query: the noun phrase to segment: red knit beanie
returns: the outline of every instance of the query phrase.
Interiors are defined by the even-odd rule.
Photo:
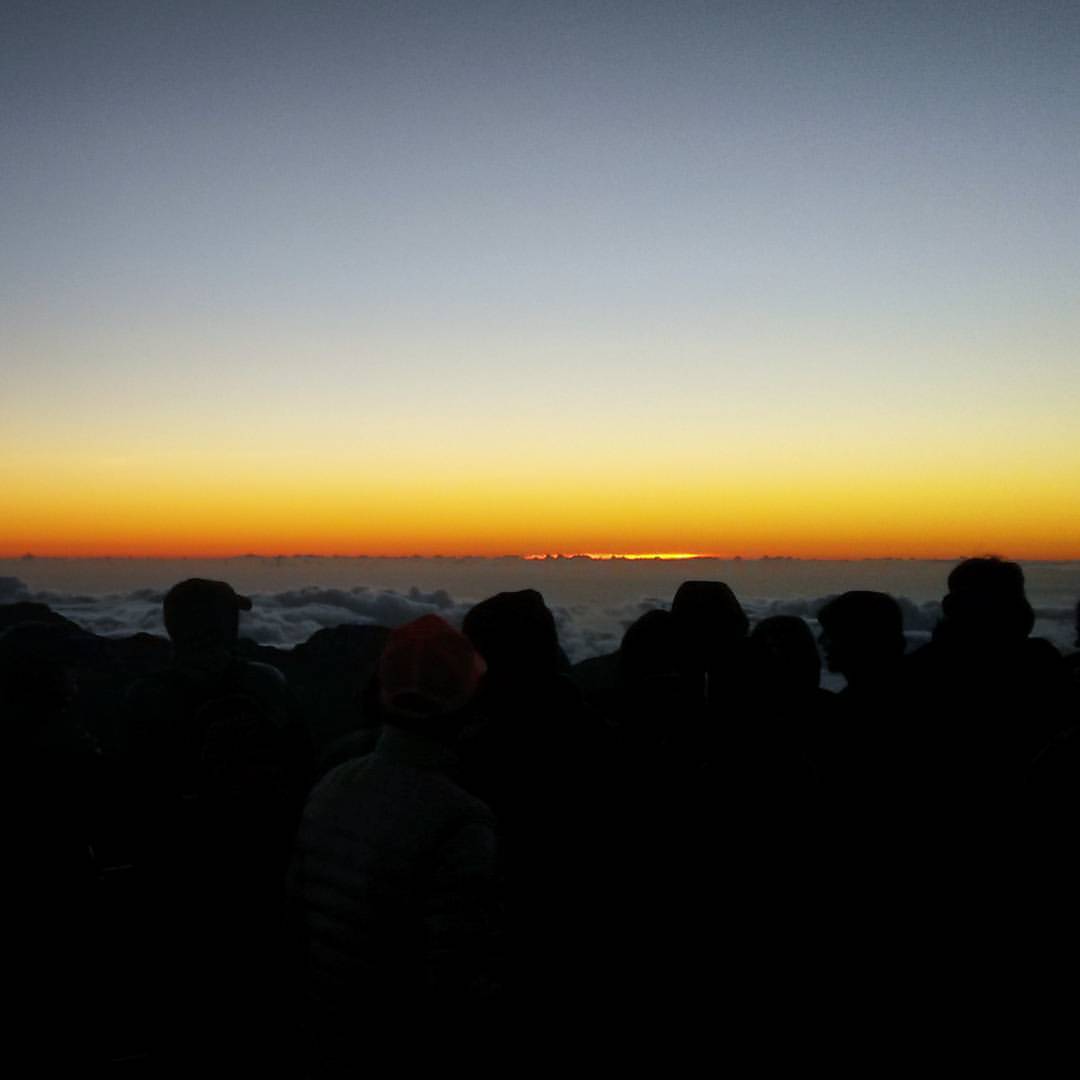
[[[487,665],[465,637],[436,615],[426,615],[392,631],[380,659],[379,672],[382,702],[390,712],[414,719],[429,718],[454,712],[466,704],[473,695]]]

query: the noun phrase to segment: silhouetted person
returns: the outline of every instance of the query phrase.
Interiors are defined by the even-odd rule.
[[[691,737],[698,745],[688,746],[684,758],[697,760],[696,782],[688,787],[687,798],[697,801],[683,809],[694,847],[705,848],[717,809],[716,800],[725,797],[742,750],[741,729],[748,712],[752,691],[747,653],[748,618],[729,586],[724,582],[689,580],[679,585],[673,599],[671,612],[679,669],[686,692],[705,704],[704,723],[696,725]]]
[[[927,734],[927,748],[950,774],[937,780],[965,793],[967,798],[999,797],[1016,784],[1039,752],[1062,727],[1066,674],[1060,653],[1045,640],[1030,638],[1035,616],[1025,594],[1023,573],[1020,565],[995,558],[979,558],[962,561],[948,576],[948,592],[941,603],[943,616],[930,643],[911,656],[908,671],[914,689],[934,711],[935,729]]]
[[[540,593],[532,589],[496,594],[473,607],[464,618],[463,631],[486,661],[486,671],[476,698],[477,720],[461,743],[462,783],[494,810],[499,831],[500,867],[507,884],[511,995],[549,993],[540,986],[550,978],[561,980],[566,957],[580,945],[574,939],[587,921],[583,906],[591,896],[584,879],[596,873],[592,860],[598,811],[604,799],[606,736],[568,675],[553,616]],[[567,890],[568,881],[580,882],[579,889]]]
[[[565,659],[559,646],[554,618],[539,592],[531,589],[497,594],[475,605],[464,617],[463,631],[483,658],[487,669],[476,698],[481,724],[468,732],[462,746],[464,774],[470,787],[494,809],[506,829],[514,830],[519,814],[532,815],[534,804],[530,789],[550,785],[552,762],[565,761],[564,748],[572,740],[585,752],[584,740],[594,738],[579,691],[568,676]]]
[[[619,652],[619,667],[620,681],[627,685],[647,682],[653,679],[668,679],[677,674],[679,665],[679,653],[671,611],[656,609],[645,612],[624,631]]]
[[[254,1066],[260,1054],[272,1059],[279,1027],[281,936],[284,917],[284,875],[310,768],[310,741],[283,676],[273,667],[237,657],[239,613],[252,605],[224,582],[191,578],[171,588],[163,600],[164,621],[175,652],[171,668],[136,683],[128,695],[128,748],[144,792],[144,860],[165,923],[173,926],[162,946],[176,966],[169,979],[182,999],[174,1001],[174,1013],[163,1010],[164,1041],[175,1040],[178,1054],[199,1053],[203,1038],[221,1054],[238,1055]],[[198,1018],[195,1039],[180,1039],[175,1025],[191,1023],[185,1011]]]
[[[822,865],[823,845],[834,842],[837,826],[852,809],[837,797],[840,787],[846,783],[848,727],[844,724],[837,696],[820,687],[821,659],[813,633],[806,621],[798,616],[780,615],[762,619],[752,630],[747,649],[753,693],[747,715],[743,718],[740,732],[744,762],[738,764],[742,787],[760,789],[755,800],[762,818],[774,817],[774,843],[786,843],[789,860],[806,874],[806,882],[817,880],[820,898],[821,881],[833,872]],[[822,932],[821,927],[807,928],[810,935]]]
[[[1034,625],[1034,612],[1026,596],[1023,572],[1019,564],[992,557],[966,559],[953,569],[947,580],[948,592],[942,601],[943,621],[937,632],[936,640],[950,640],[968,648],[997,649],[1026,640]]]
[[[94,851],[102,786],[101,757],[95,742],[74,719],[72,707],[77,689],[71,670],[71,644],[66,626],[24,623],[0,632],[0,715],[5,731],[4,790],[15,810],[6,844],[6,862],[9,936],[4,945],[8,983],[16,999],[11,1034],[32,1044],[31,1069],[46,1071],[65,1064],[84,1065],[100,1059],[105,1047],[99,1044],[100,992],[97,980],[102,961],[95,908],[97,867]]]
[[[702,704],[696,681],[685,675],[680,636],[676,633],[675,618],[670,611],[654,610],[642,615],[625,631],[618,654],[618,697],[612,720],[625,737],[640,743],[644,752],[685,738],[687,726],[703,720]]]
[[[829,670],[844,675],[847,682],[845,693],[854,698],[879,698],[894,692],[901,661],[905,651],[901,610],[895,599],[884,593],[858,590],[847,592],[831,600],[819,611],[818,620],[821,627],[821,643]]]
[[[983,995],[987,986],[1010,994],[1016,985],[1038,986],[1047,976],[1026,970],[1034,942],[1044,935],[1047,923],[1060,920],[1062,884],[1048,876],[1065,855],[1062,849],[1051,856],[1031,848],[1030,791],[1024,785],[1035,763],[1062,724],[1066,678],[1062,656],[1049,642],[1031,637],[1035,615],[1025,594],[1023,571],[1018,564],[992,557],[964,560],[950,572],[941,618],[930,643],[907,658],[912,697],[923,706],[911,719],[921,737],[915,775],[922,812],[919,863],[910,866],[909,875],[935,900],[922,931],[930,954],[949,956],[963,981]],[[1069,899],[1067,919],[1075,923],[1075,904]],[[1048,942],[1037,947],[1045,955],[1059,945]]]
[[[885,964],[893,946],[879,929],[887,923],[905,918],[904,890],[910,886],[903,873],[897,874],[908,849],[912,813],[910,711],[903,680],[903,662],[906,646],[901,608],[893,596],[877,591],[851,590],[831,599],[819,610],[820,642],[828,670],[844,676],[847,685],[836,695],[833,748],[822,778],[826,826],[822,852],[828,866],[823,889],[830,896],[827,912],[836,941],[837,962],[858,969],[865,962]]]
[[[577,763],[566,760],[565,749],[572,743],[578,747],[578,758],[595,753],[596,730],[579,692],[568,676],[566,662],[559,645],[554,618],[539,592],[532,589],[500,593],[474,606],[464,617],[463,631],[486,662],[486,672],[477,696],[477,709],[482,721],[463,742],[463,763],[470,786],[492,807],[508,829],[521,813],[532,815],[534,806],[531,790],[552,784],[552,767],[575,768]]]
[[[241,660],[237,654],[239,611],[251,609],[251,599],[237,595],[227,583],[192,578],[169,589],[163,604],[165,626],[175,650],[170,670],[137,682],[129,694],[129,750],[154,773],[154,786],[188,801],[231,785],[233,779],[225,775],[231,767],[244,774],[257,772],[245,763],[240,748],[230,744],[246,735],[251,737],[253,753],[260,736],[278,732],[277,765],[290,765],[297,747],[287,745],[291,737],[305,743],[294,702],[281,673],[271,665]],[[275,752],[267,746],[262,755]]]
[[[726,820],[738,823],[738,843],[745,845],[741,858],[760,877],[778,873],[777,892],[785,891],[792,866],[805,864],[818,829],[820,773],[833,748],[830,739],[834,697],[820,689],[820,661],[813,635],[803,619],[790,616],[775,616],[758,623],[742,649],[741,708],[718,718],[718,751],[712,771],[713,782],[727,793],[721,800]]]
[[[4,725],[8,773],[7,788],[24,788],[27,798],[18,839],[27,846],[20,861],[24,868],[33,867],[32,876],[50,889],[69,889],[92,875],[94,833],[100,782],[100,753],[96,742],[75,718],[72,708],[78,691],[70,661],[72,650],[67,630],[61,626],[34,623],[15,626],[0,633],[0,716]]]
[[[742,693],[741,668],[744,660],[743,651],[750,622],[729,586],[719,581],[684,581],[676,591],[671,610],[680,658],[680,666],[686,678],[700,682],[703,697],[719,706]]]
[[[1075,689],[1080,693],[1080,602],[1077,602],[1074,613],[1074,648],[1078,650],[1067,655],[1066,660],[1067,666],[1074,684]]]
[[[649,610],[626,629],[617,656],[618,685],[612,699],[612,772],[605,834],[592,859],[603,872],[597,877],[604,915],[593,933],[590,952],[599,958],[596,996],[620,1013],[637,1015],[647,1002],[652,1015],[678,1013],[687,1007],[693,981],[687,973],[688,957],[707,968],[718,961],[715,949],[730,904],[725,792],[717,779],[715,720],[705,696],[714,610],[702,602],[700,623],[689,615],[698,615],[697,603],[707,598],[713,583],[705,583],[704,596],[691,589],[688,616],[681,625],[672,611]],[[737,722],[730,711],[721,723]],[[706,640],[696,640],[694,629]]]
[[[804,619],[797,616],[778,615],[762,619],[751,632],[747,653],[750,677],[754,690],[752,720],[769,725],[792,749],[805,756],[819,772],[827,766],[836,751],[836,713],[834,696],[820,687],[821,659],[812,631]]]
[[[917,738],[912,756],[913,832],[917,839],[919,859],[910,863],[907,876],[938,896],[924,929],[924,938],[935,946],[947,943],[951,954],[963,956],[970,971],[983,969],[985,942],[991,933],[997,943],[995,969],[1007,972],[1030,929],[1036,925],[1048,898],[1032,877],[1034,865],[1025,855],[1025,832],[1031,800],[1024,781],[1062,723],[1066,678],[1062,656],[1046,641],[1029,637],[1035,618],[1025,592],[1021,566],[996,558],[967,559],[952,570],[942,605],[943,616],[930,642],[906,660],[912,698],[921,708],[911,716],[911,730]]]
[[[1066,907],[1066,918],[1072,919],[1071,851],[1075,845],[1077,822],[1080,818],[1080,651],[1064,656],[1069,688],[1061,695],[1064,705],[1057,730],[1032,761],[1026,773],[1021,842],[1037,863],[1048,893],[1056,894],[1055,903]],[[1075,609],[1076,646],[1080,646],[1080,602]]]
[[[531,683],[547,680],[566,671],[566,660],[559,645],[554,617],[540,593],[532,589],[499,593],[475,605],[466,615],[462,629],[487,662],[489,675],[503,681],[523,679]]]
[[[336,767],[316,785],[304,810],[291,870],[291,887],[300,925],[311,1061],[317,1075],[354,1075],[373,1053],[387,1052],[407,1060],[430,1039],[435,1053],[444,1051],[435,1023],[468,1023],[471,1036],[485,1038],[474,1030],[497,993],[496,955],[497,914],[495,833],[490,810],[451,779],[457,762],[455,746],[485,664],[468,641],[437,616],[429,615],[392,631],[377,669],[385,722],[373,753]]]
[[[840,782],[855,785],[854,801],[892,799],[891,787],[905,770],[904,729],[903,659],[906,647],[901,609],[894,598],[882,592],[854,590],[833,598],[819,610],[820,642],[829,671],[843,675],[847,683],[839,695],[837,718],[840,729],[839,766],[845,776]]]
[[[779,615],[765,618],[755,626],[750,636],[755,666],[760,668],[760,677],[769,682],[768,691],[776,695],[801,697],[812,694],[820,688],[821,660],[810,629],[805,620],[797,616]]]

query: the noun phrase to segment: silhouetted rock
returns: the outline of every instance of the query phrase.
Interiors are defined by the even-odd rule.
[[[25,601],[18,601],[13,603],[0,605],[0,630],[23,623],[43,623],[55,626],[63,626],[75,634],[86,634],[76,623],[53,611],[44,603]]]
[[[321,629],[290,651],[277,650],[278,655],[271,661],[285,673],[304,713],[313,742],[317,748],[325,748],[358,730],[378,726],[378,709],[372,698],[378,661],[390,632],[386,627],[369,625],[344,625]]]

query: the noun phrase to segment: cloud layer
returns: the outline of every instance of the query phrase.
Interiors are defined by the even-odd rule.
[[[252,594],[253,610],[242,615],[241,634],[263,644],[288,648],[306,640],[319,629],[345,624],[397,626],[425,614],[436,613],[458,627],[470,607],[480,598],[456,599],[443,589],[423,590],[418,587],[402,590],[361,587],[345,589],[308,587]],[[21,601],[41,601],[93,633],[118,637],[140,631],[164,635],[161,607],[165,589],[144,588],[124,593],[96,595],[47,590],[33,591],[17,577],[0,577],[0,604]],[[552,606],[562,646],[572,662],[615,650],[626,628],[647,610],[670,607],[669,599],[643,595],[615,605],[584,603]],[[752,621],[775,615],[797,615],[807,620],[816,631],[816,615],[833,594],[808,599],[803,597],[748,598],[741,601]],[[906,633],[911,647],[927,639],[941,613],[938,602],[919,603],[899,596]],[[1072,607],[1037,607],[1036,632],[1064,650],[1072,647]]]

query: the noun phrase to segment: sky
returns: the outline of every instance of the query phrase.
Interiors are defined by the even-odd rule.
[[[7,2],[0,9],[0,555],[470,554],[605,552],[947,557],[992,551],[1023,559],[1080,559],[1080,7],[1072,3],[453,3]]]

